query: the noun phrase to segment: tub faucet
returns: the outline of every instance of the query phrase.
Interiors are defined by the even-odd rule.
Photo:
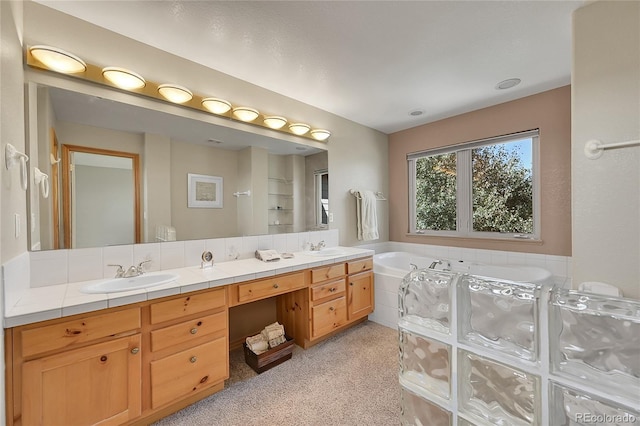
[[[412,263],[409,264],[412,271],[414,271],[418,269],[418,266],[416,264]]]
[[[432,269],[436,269],[434,268],[438,265],[443,263],[442,262],[441,260],[438,260],[433,262],[429,265],[429,267],[427,268]]]

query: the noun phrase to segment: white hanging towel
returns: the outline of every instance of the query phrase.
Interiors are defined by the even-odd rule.
[[[358,190],[360,197],[356,197],[357,213],[356,211],[357,221],[357,226],[358,240],[375,240],[379,238],[376,207],[377,198],[373,191],[365,190]]]

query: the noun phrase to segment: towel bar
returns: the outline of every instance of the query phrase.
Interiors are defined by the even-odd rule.
[[[375,195],[377,200],[382,200],[386,201],[387,200],[384,196],[382,192],[378,191],[374,192]],[[362,198],[358,190],[352,189],[351,188],[350,193],[353,194],[356,198],[361,199],[363,199]]]

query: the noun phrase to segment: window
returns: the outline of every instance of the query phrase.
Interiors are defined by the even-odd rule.
[[[410,232],[420,234],[497,238],[537,238],[539,232],[537,190],[537,175],[538,129],[464,144],[451,147],[431,150],[408,155],[410,207]]]
[[[328,195],[329,191],[328,184],[328,172],[326,169],[320,170],[314,172],[315,200],[315,205],[316,227],[321,228],[328,228],[328,222],[329,202]]]

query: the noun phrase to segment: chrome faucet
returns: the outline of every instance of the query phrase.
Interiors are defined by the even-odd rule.
[[[309,243],[310,249],[312,251],[320,251],[321,249],[326,247],[325,241],[323,240],[314,245],[313,243]]]
[[[115,278],[127,278],[139,276],[144,274],[144,270],[143,265],[147,263],[151,262],[151,260],[146,260],[141,262],[136,266],[131,266],[125,271],[122,265],[116,264],[109,264],[106,266],[112,266],[118,268],[116,272]]]
[[[449,261],[445,260],[436,260],[431,263],[428,268],[430,269],[434,269],[438,265],[445,265],[442,267],[442,271],[451,271],[451,265]]]
[[[431,269],[435,269],[436,266],[443,263],[442,262],[441,260],[437,260],[433,262],[429,265],[429,267],[427,268]]]

